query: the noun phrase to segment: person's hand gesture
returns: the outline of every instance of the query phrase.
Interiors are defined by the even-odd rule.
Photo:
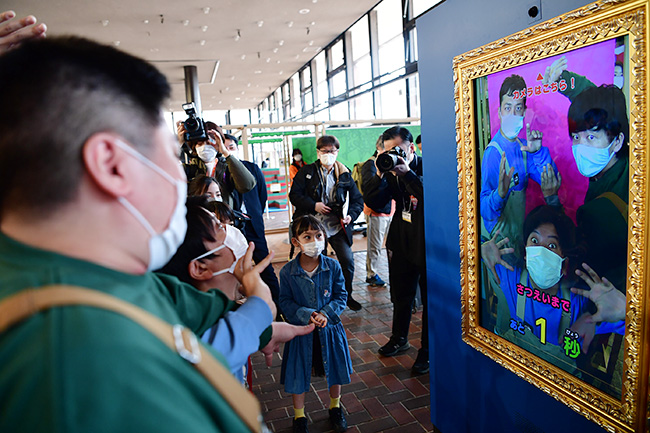
[[[43,23],[36,25],[37,19],[31,15],[19,20],[14,20],[16,15],[14,11],[5,11],[0,14],[0,55],[18,46],[23,41],[31,39],[35,39],[45,37],[47,26]]]
[[[314,311],[311,315],[310,319],[310,323],[312,323],[319,327],[324,328],[327,324],[328,321],[326,316],[321,313]]]
[[[557,194],[561,185],[561,176],[558,170],[557,174],[552,166],[549,162],[544,168],[541,174],[541,187],[544,197],[548,197]]]
[[[548,85],[558,81],[560,76],[563,71],[567,69],[567,60],[565,56],[563,56],[552,63],[552,65],[546,68],[542,82],[542,84],[546,84]]]
[[[317,202],[315,205],[315,211],[318,213],[325,215],[329,214],[331,212],[331,208],[326,205],[322,202]]]
[[[509,171],[506,174],[506,157],[504,152],[501,157],[499,172],[499,179],[498,188],[497,192],[502,199],[505,199],[510,186],[510,184],[514,171],[514,167],[511,167]]]
[[[260,275],[271,262],[274,255],[273,250],[260,262],[253,266],[252,256],[255,247],[253,242],[249,242],[249,246],[244,256],[238,261],[234,271],[234,276],[240,281],[241,285],[240,291],[245,297],[257,296],[264,300],[269,306],[273,317],[276,317],[277,310],[272,298],[270,290],[267,284],[261,279]]]
[[[265,355],[266,364],[269,368],[272,366],[273,353],[278,352],[280,343],[285,343],[298,336],[306,335],[310,333],[315,329],[315,325],[313,323],[303,326],[298,326],[283,322],[272,322],[272,336],[270,342],[260,351]]]
[[[531,130],[529,122],[526,125],[526,134],[527,146],[520,146],[521,152],[526,151],[530,153],[535,153],[541,148],[542,144],[542,132],[537,130]]]
[[[600,278],[596,272],[586,264],[581,264],[586,271],[586,273],[578,269],[574,272],[589,285],[590,290],[586,290],[575,288],[570,289],[572,292],[589,299],[597,306],[597,312],[590,318],[595,322],[616,322],[625,319],[626,299],[625,295],[615,288],[616,287],[604,277]]]
[[[185,137],[186,129],[183,121],[177,121],[176,124],[176,130],[178,139],[181,144],[185,142]]]
[[[515,269],[501,257],[504,255],[514,253],[514,248],[504,247],[509,241],[507,237],[496,243],[496,239],[500,233],[500,230],[497,230],[494,237],[481,245],[481,257],[494,276],[498,284],[500,284],[500,280],[496,272],[496,265],[499,264],[511,271]]]
[[[584,313],[571,325],[570,329],[578,334],[581,339],[583,340],[582,345],[582,351],[586,354],[591,343],[595,335],[595,329],[596,323],[593,319],[593,316],[589,313]]]
[[[397,156],[397,163],[394,167],[390,172],[399,177],[403,176],[410,171],[410,169],[408,165],[404,159],[400,156]]]
[[[341,220],[341,221],[344,226],[350,224],[351,220],[351,217],[352,216],[348,215]]]

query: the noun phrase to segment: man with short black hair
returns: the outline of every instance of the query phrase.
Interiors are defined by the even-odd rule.
[[[178,143],[164,122],[161,107],[171,91],[165,77],[149,63],[113,48],[84,39],[69,37],[29,42],[0,56],[0,155],[0,319],[0,431],[119,432],[123,431],[192,432],[244,432],[260,414],[253,401],[247,402],[243,412],[235,412],[231,394],[220,392],[211,384],[235,382],[227,371],[211,383],[197,370],[212,359],[212,371],[223,371],[224,358],[217,352],[191,342],[236,306],[218,291],[203,293],[173,277],[148,272],[164,265],[183,241],[187,225],[185,218],[186,179],[177,158]],[[268,265],[270,257],[252,268],[250,247],[238,270],[245,293],[267,295],[269,290],[259,277],[259,271]],[[123,305],[132,314],[114,312],[101,301],[97,307],[87,305],[87,298]],[[24,305],[38,306],[37,299],[45,303],[42,310],[28,310],[13,322],[6,321]],[[70,299],[56,307],[44,296],[64,291]],[[150,315],[156,325],[144,327],[134,314]],[[34,179],[40,179],[38,200],[34,198]],[[24,296],[30,298],[24,303],[9,303]],[[175,350],[162,341],[170,338]],[[30,170],[24,170],[24,161],[30,161]],[[260,346],[270,340],[267,332]],[[250,398],[243,390],[242,400]]]
[[[348,297],[347,304],[350,309],[357,311],[362,308],[360,304],[352,298],[352,283],[354,276],[354,260],[351,248],[352,244],[353,224],[363,209],[363,199],[352,177],[349,169],[336,160],[340,145],[337,137],[325,135],[319,138],[317,142],[317,151],[319,160],[300,169],[294,178],[289,197],[291,202],[296,208],[294,218],[307,214],[315,215],[323,224],[326,228],[327,240],[334,250],[343,270]]]
[[[410,349],[408,338],[413,303],[419,283],[423,306],[421,340],[421,347],[411,371],[416,374],[423,374],[429,372],[428,316],[426,270],[426,259],[424,233],[424,212],[422,172],[422,158],[416,155],[411,133],[405,128],[397,126],[387,129],[382,136],[385,152],[395,152],[396,162],[391,171],[383,172],[377,167],[376,175],[363,183],[364,198],[368,206],[377,209],[385,207],[394,199],[396,204],[395,213],[389,228],[386,245],[389,259],[389,280],[393,315],[392,334],[389,342],[379,349],[379,353],[384,356],[392,356]]]

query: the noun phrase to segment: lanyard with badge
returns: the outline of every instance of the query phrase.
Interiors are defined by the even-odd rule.
[[[402,212],[402,217],[403,221],[410,223],[412,222],[412,214],[416,209],[418,204],[418,200],[415,196],[411,195],[405,200],[402,196],[404,206]]]

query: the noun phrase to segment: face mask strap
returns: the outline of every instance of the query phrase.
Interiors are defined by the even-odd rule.
[[[213,249],[193,259],[192,260],[192,261],[197,260],[199,260],[212,254],[226,247],[225,243],[220,246]]]
[[[166,172],[156,164],[139,152],[129,145],[118,139],[116,142],[120,148],[131,155],[150,168],[159,174],[168,181],[173,184],[176,184],[177,181],[171,175]]]
[[[146,229],[150,236],[155,236],[156,232],[155,231],[147,219],[127,200],[123,197],[118,197],[118,201],[140,222],[142,226]]]

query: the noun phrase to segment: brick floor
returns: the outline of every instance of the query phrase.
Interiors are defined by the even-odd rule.
[[[362,304],[363,309],[357,313],[347,309],[341,317],[347,333],[354,370],[351,383],[342,387],[342,402],[351,433],[392,432],[438,432],[430,422],[429,375],[413,377],[410,370],[420,346],[421,308],[413,317],[409,339],[412,346],[408,351],[393,358],[380,357],[376,351],[390,338],[392,310],[388,288],[369,287],[365,283],[365,251],[354,253],[356,270],[353,288],[354,298]],[[260,400],[267,425],[272,432],[291,433],[293,412],[290,394],[285,393],[281,384],[279,384],[282,347],[279,354],[275,354],[272,367],[266,367],[263,356],[258,352],[251,358],[254,366],[253,390]],[[312,381],[310,392],[306,394],[306,412],[309,422],[309,428],[311,433],[331,431],[328,416],[329,398],[325,378],[317,378]],[[383,255],[379,275],[388,282],[388,273],[385,255]],[[285,263],[273,263],[277,272]]]

